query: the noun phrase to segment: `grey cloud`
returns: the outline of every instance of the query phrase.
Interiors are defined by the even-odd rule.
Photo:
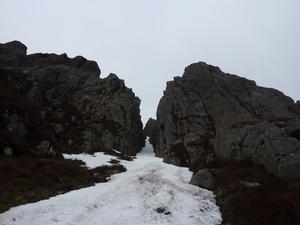
[[[165,87],[165,82],[174,76],[181,75],[185,66],[193,62],[202,61],[219,66],[223,71],[240,75],[257,81],[259,85],[277,88],[296,100],[300,98],[299,86],[300,80],[300,2],[296,0],[254,0],[250,1],[242,0],[190,0],[186,1],[178,0],[155,0],[151,1],[141,0],[80,1],[70,0],[50,0],[46,1],[34,0],[0,0],[0,42],[5,42],[16,39],[26,43],[29,53],[38,52],[50,52],[61,53],[66,52],[70,56],[82,55],[86,57],[97,61],[102,70],[102,77],[106,76],[109,72],[113,72],[126,81],[127,86],[132,87],[135,92],[142,100],[142,115],[145,122],[150,116],[155,117],[156,107]]]

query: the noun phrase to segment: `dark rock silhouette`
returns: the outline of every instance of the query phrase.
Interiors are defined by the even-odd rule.
[[[159,103],[157,111],[157,121],[149,120],[148,135],[158,157],[163,157],[166,162],[182,166],[188,166],[195,172],[206,167],[217,159],[244,161],[250,161],[254,163],[263,165],[268,172],[273,173],[283,178],[300,177],[300,110],[299,103],[295,103],[291,98],[274,89],[257,86],[255,82],[238,76],[224,73],[217,67],[200,62],[187,67],[182,77],[175,77],[173,81],[167,82],[167,87]]]
[[[144,141],[139,107],[140,100],[115,74],[111,74],[106,78],[100,80],[100,70],[96,62],[88,60],[80,56],[70,58],[65,54],[60,55],[52,54],[36,54],[26,55],[26,46],[18,41],[15,41],[0,45],[0,139],[1,153],[6,154],[20,155],[25,154],[55,156],[57,152],[90,152],[109,149],[113,148],[129,155],[135,155],[144,146]]]
[[[157,144],[159,143],[157,139],[156,141],[158,129],[158,124],[156,120],[151,118],[147,121],[147,122],[144,128],[144,135],[145,137],[149,137],[149,142],[153,145]],[[155,150],[155,149],[159,148],[159,146],[155,146],[157,147],[154,147],[154,152]],[[155,154],[158,156],[159,154],[159,152]]]

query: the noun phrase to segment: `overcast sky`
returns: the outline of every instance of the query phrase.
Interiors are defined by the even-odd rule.
[[[28,53],[45,52],[53,52],[59,54],[66,52],[70,57],[81,55],[89,59],[97,61],[102,71],[101,77],[105,77],[111,72],[115,73],[124,80],[142,100],[141,108],[142,116],[144,122],[150,117],[155,117],[157,105],[161,97],[167,81],[178,75],[182,75],[184,68],[191,63],[202,61],[218,66],[225,72],[236,74],[255,80],[260,85],[279,89],[296,100],[300,100],[300,0],[140,0],[80,0],[0,0],[0,42],[4,43],[12,40],[21,40],[28,48]]]

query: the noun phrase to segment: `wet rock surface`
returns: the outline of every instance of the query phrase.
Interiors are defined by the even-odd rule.
[[[0,154],[5,154],[4,149],[12,149],[13,155],[47,155],[52,156],[59,152],[89,152],[105,150],[113,148],[125,154],[134,155],[144,146],[144,140],[140,115],[140,99],[136,97],[132,90],[126,87],[123,80],[119,79],[114,73],[103,79],[99,78],[100,70],[96,62],[88,60],[80,56],[71,59],[65,54],[60,55],[39,53],[27,55],[25,45],[17,41],[4,44],[0,44],[0,143],[3,150]]]
[[[224,73],[217,67],[201,62],[190,65],[186,68],[182,77],[175,77],[173,81],[167,82],[167,87],[159,103],[157,111],[157,121],[152,119],[148,123],[153,133],[148,134],[158,157],[163,157],[166,162],[181,166],[188,166],[195,172],[206,167],[216,159],[242,161],[249,160],[255,164],[261,164],[269,172],[283,178],[300,177],[300,140],[299,136],[300,124],[300,118],[299,103],[295,103],[291,98],[274,89],[257,86],[255,82],[238,76]]]

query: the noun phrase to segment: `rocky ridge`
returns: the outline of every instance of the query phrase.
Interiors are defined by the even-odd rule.
[[[224,73],[217,67],[200,62],[191,65],[186,68],[182,77],[175,77],[173,81],[169,81],[157,108],[157,120],[149,120],[144,131],[155,148],[156,155],[163,158],[165,162],[181,166],[189,166],[195,173],[200,170],[198,176],[207,178],[209,182],[209,171],[200,171],[215,163],[217,159],[243,161],[249,161],[255,164],[263,165],[266,170],[282,178],[291,178],[300,177],[300,111],[299,102],[295,103],[291,98],[274,89],[257,86],[255,82],[235,75]]]
[[[144,146],[144,140],[140,115],[140,99],[134,95],[133,91],[125,86],[124,81],[118,78],[114,73],[103,79],[99,78],[100,70],[96,62],[88,60],[81,56],[70,58],[65,54],[60,55],[39,53],[27,55],[27,47],[18,41],[15,41],[0,45],[0,154],[15,155],[54,156],[61,152],[88,152],[115,149],[125,154],[134,155]]]

